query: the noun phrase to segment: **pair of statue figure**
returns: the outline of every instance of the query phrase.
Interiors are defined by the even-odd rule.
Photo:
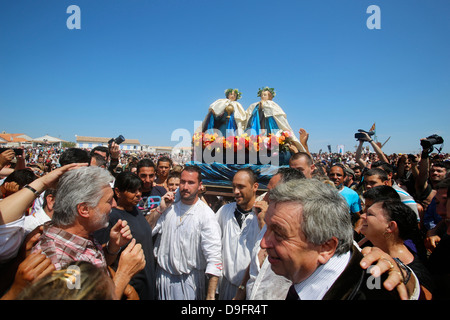
[[[213,129],[219,130],[224,136],[233,135],[240,135],[246,132],[252,135],[269,134],[276,134],[279,130],[291,132],[291,140],[298,151],[304,151],[306,150],[295,135],[287,120],[286,114],[278,104],[272,101],[276,94],[273,88],[266,87],[260,88],[257,95],[261,100],[250,105],[246,112],[238,101],[242,95],[238,89],[227,89],[225,92],[225,99],[219,99],[212,103],[209,108],[208,113],[203,122],[202,131],[206,132]]]

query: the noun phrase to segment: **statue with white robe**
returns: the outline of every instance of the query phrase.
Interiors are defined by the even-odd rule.
[[[287,131],[291,133],[291,140],[298,151],[307,151],[294,133],[287,120],[286,114],[280,106],[272,100],[275,95],[273,88],[266,87],[259,90],[258,95],[261,99],[261,101],[251,104],[247,111],[247,119],[246,132],[250,132],[254,135],[266,134],[264,135],[272,134],[276,134],[281,131]]]
[[[242,105],[236,100],[239,100],[241,96],[241,92],[237,89],[227,89],[225,92],[226,99],[219,99],[213,102],[208,109],[208,113],[205,118],[202,125],[202,132],[208,132],[208,130],[216,129],[220,131],[224,137],[228,135],[240,135],[244,132],[245,124],[246,126],[247,115]]]

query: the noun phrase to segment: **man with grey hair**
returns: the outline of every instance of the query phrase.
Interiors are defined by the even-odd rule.
[[[63,269],[76,261],[87,261],[98,267],[106,270],[108,265],[112,264],[121,248],[129,242],[130,255],[121,255],[118,268],[113,279],[116,285],[116,296],[121,297],[124,290],[132,276],[145,266],[145,262],[140,245],[133,239],[127,222],[120,220],[112,228],[110,234],[110,240],[104,248],[93,238],[92,234],[108,225],[109,215],[115,202],[110,184],[113,178],[108,171],[99,167],[93,166],[91,167],[83,167],[66,172],[59,179],[52,220],[44,224],[42,236],[33,248],[33,252],[41,251],[50,259],[57,270]]]
[[[261,242],[261,247],[267,251],[272,270],[277,274],[285,277],[293,282],[286,299],[306,300],[337,299],[399,299],[396,291],[389,292],[384,286],[372,286],[376,281],[372,280],[373,275],[362,268],[360,264],[363,259],[363,255],[353,244],[353,231],[346,202],[333,187],[314,179],[301,179],[279,184],[269,193],[269,207],[265,217],[267,230]],[[379,258],[377,265],[380,271],[399,272],[392,260],[386,254],[383,258]]]

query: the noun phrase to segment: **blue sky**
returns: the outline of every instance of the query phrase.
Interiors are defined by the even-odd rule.
[[[450,2],[446,0],[425,1],[349,0],[279,0],[275,1],[231,0],[117,0],[113,1],[53,0],[42,1],[2,0],[0,6],[0,130],[10,133],[24,133],[34,138],[47,134],[75,142],[75,136],[115,137],[120,134],[153,146],[174,146],[181,141],[170,141],[175,129],[194,130],[194,121],[203,121],[210,103],[222,97],[226,88],[239,88],[243,95],[240,101],[244,108],[257,101],[257,90],[264,86],[274,87],[277,93],[274,100],[283,108],[293,129],[305,128],[310,134],[310,151],[315,152],[343,144],[346,150],[354,151],[357,143],[353,134],[359,129],[368,129],[376,122],[378,141],[383,142],[390,138],[383,149],[387,154],[416,152],[420,150],[419,139],[435,133],[449,140],[450,98]],[[81,10],[81,30],[69,30],[65,22],[71,15],[65,12],[70,5],[77,5]],[[372,15],[365,11],[371,5],[378,5],[381,11],[381,30],[369,30],[365,22]],[[442,151],[450,152],[448,142]]]

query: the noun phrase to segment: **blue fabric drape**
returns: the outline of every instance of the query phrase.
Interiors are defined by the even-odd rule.
[[[251,129],[251,134],[254,135],[259,135],[261,131],[261,127],[259,119],[259,110],[258,106],[256,106],[253,111],[250,119],[249,120],[249,124],[251,125],[247,126]]]
[[[260,121],[259,106],[256,106],[253,111],[248,122],[248,124],[247,129],[251,129],[251,134],[256,135],[260,135],[262,129]],[[264,125],[266,132],[266,134],[272,133],[276,133],[279,129],[278,125],[273,117],[264,117]]]
[[[207,126],[207,130],[214,129],[214,116],[212,112],[210,112],[210,115]]]
[[[215,162],[210,164],[203,163],[196,161],[191,161],[187,163],[186,162],[186,166],[194,165],[199,167],[202,173],[203,184],[209,185],[224,186],[230,186],[234,175],[238,169],[243,168],[249,168],[253,170],[256,174],[261,188],[266,188],[268,183],[272,176],[276,174],[280,166],[264,165],[240,164],[242,165],[234,164],[224,164]],[[286,164],[282,167],[288,167]]]
[[[210,112],[205,132],[212,133],[213,133],[213,129],[217,129],[221,132],[223,136],[227,136],[227,134],[234,136],[237,129],[237,127],[236,122],[234,117],[234,113],[232,113],[229,120],[227,121],[225,113],[220,116],[216,117],[212,114],[214,113]]]

